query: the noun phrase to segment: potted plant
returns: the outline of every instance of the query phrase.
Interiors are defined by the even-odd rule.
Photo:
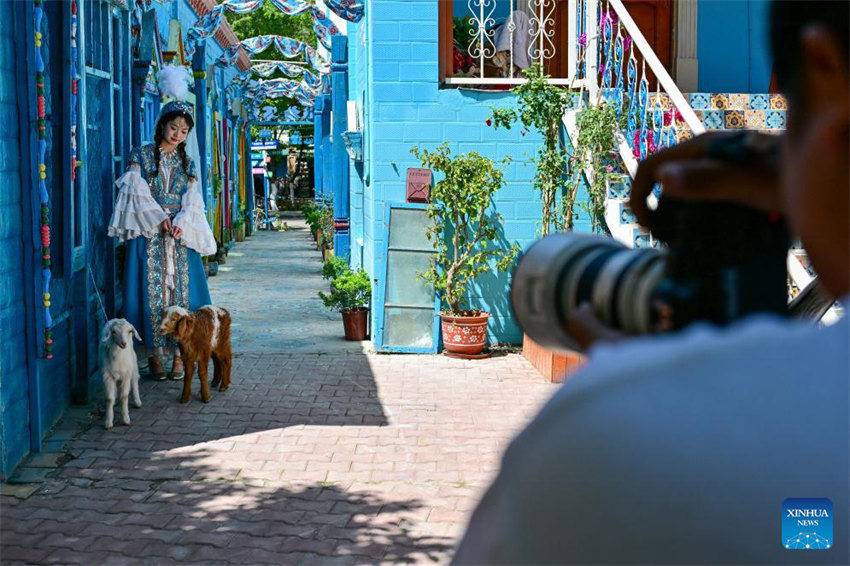
[[[333,209],[332,205],[327,204],[320,210],[319,223],[320,231],[322,236],[319,244],[323,255],[323,259],[326,259],[328,250],[333,248],[334,223],[333,214]]]
[[[434,187],[426,210],[431,223],[426,234],[436,250],[428,270],[419,275],[439,291],[445,309],[440,312],[444,348],[451,354],[470,356],[480,355],[486,343],[486,332],[489,313],[469,308],[463,303],[468,286],[481,273],[492,270],[505,271],[512,263],[518,251],[518,245],[505,249],[491,245],[497,240],[503,219],[491,209],[493,195],[503,184],[503,172],[493,161],[474,152],[452,156],[447,143],[443,143],[433,152],[413,147],[411,151],[421,162],[423,166],[443,175]],[[501,165],[509,163],[510,157],[502,159]]]
[[[371,295],[371,282],[366,271],[362,269],[354,271],[346,268],[332,279],[330,295],[320,291],[318,295],[326,308],[339,311],[342,316],[344,328],[345,339],[358,341],[367,339],[367,324],[368,306]]]
[[[349,270],[348,264],[344,258],[337,256],[328,259],[323,263],[322,272],[323,279],[330,280],[331,282],[341,274]]]

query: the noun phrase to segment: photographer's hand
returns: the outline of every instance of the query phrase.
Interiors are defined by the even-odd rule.
[[[621,340],[627,336],[608,326],[599,319],[594,312],[592,306],[586,302],[580,305],[575,311],[570,314],[567,321],[567,331],[573,339],[583,351],[587,351],[590,347],[600,342],[611,342]]]
[[[660,183],[664,195],[684,200],[732,201],[768,212],[781,212],[777,158],[780,136],[749,132],[710,132],[651,155],[641,162],[632,185],[631,199],[629,205],[642,225],[647,226],[649,221],[649,211],[646,200],[656,183]]]

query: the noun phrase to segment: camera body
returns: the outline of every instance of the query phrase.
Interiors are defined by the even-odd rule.
[[[650,218],[650,231],[667,246],[661,250],[652,249],[632,250],[609,238],[587,234],[561,233],[550,235],[537,242],[526,251],[515,270],[511,292],[511,301],[518,324],[533,340],[550,349],[568,349],[573,343],[566,331],[566,319],[583,302],[590,303],[598,317],[609,326],[628,334],[642,334],[679,329],[696,320],[705,320],[722,325],[754,312],[766,311],[784,314],[787,309],[787,253],[790,243],[786,223],[776,215],[768,215],[734,203],[690,203],[662,198]]]

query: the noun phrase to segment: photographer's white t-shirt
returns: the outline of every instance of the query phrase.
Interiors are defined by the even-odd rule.
[[[594,349],[587,367],[566,383],[506,452],[500,474],[478,507],[455,559],[459,563],[683,564],[690,563],[717,564],[850,563],[848,535],[850,412],[850,328],[846,317],[828,329],[759,315],[723,329],[698,324],[677,335],[642,338]],[[834,539],[825,550],[784,548],[782,536],[783,502],[789,498],[828,498],[833,504]]]

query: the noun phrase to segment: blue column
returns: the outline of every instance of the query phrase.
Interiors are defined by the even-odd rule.
[[[322,188],[320,197],[323,199],[332,195],[333,156],[331,139],[330,135],[331,129],[331,124],[330,120],[331,114],[331,99],[330,95],[321,95],[324,100],[322,115],[322,146],[323,163]]]
[[[342,136],[347,129],[348,74],[347,53],[347,36],[337,35],[332,40],[331,91],[333,114],[333,179],[334,243],[335,254],[349,259],[350,251],[349,159]]]
[[[193,57],[192,67],[194,72],[196,101],[195,108],[195,130],[199,147],[200,163],[196,163],[201,182],[201,188],[204,199],[205,205],[209,207],[207,180],[206,176],[207,166],[207,146],[206,95],[207,90],[205,64],[205,43],[199,44]]]
[[[323,124],[322,118],[323,114],[325,98],[324,96],[317,96],[314,110],[314,198],[322,194],[323,183],[324,159],[323,150],[325,133],[322,128]]]

